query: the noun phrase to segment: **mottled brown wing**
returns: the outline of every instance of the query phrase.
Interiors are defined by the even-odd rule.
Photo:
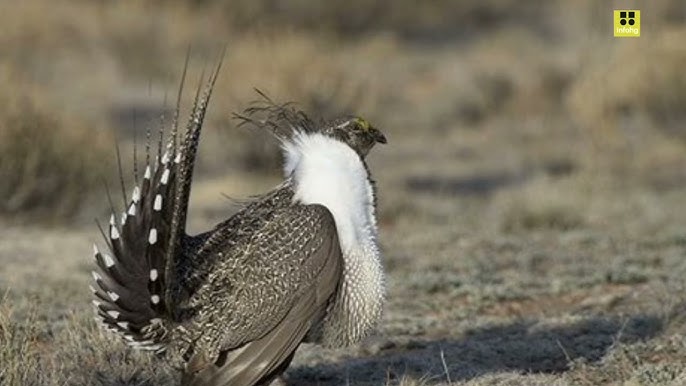
[[[208,284],[201,289],[197,298],[210,303],[198,314],[204,316],[197,320],[196,326],[202,329],[203,335],[196,340],[200,344],[194,348],[194,356],[214,358],[212,354],[208,355],[203,350],[213,351],[216,345],[221,346],[216,362],[197,372],[185,375],[183,383],[191,385],[251,385],[264,383],[283,372],[288,365],[295,351],[310,329],[322,319],[330,300],[335,295],[343,269],[343,261],[334,220],[329,210],[320,205],[297,205],[275,210],[272,217],[245,243],[236,248],[243,253],[228,259],[217,267]],[[224,309],[216,309],[219,304]]]

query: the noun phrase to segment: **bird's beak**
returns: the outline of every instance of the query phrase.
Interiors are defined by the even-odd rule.
[[[382,144],[386,144],[387,142],[387,140],[385,136],[378,129],[374,128],[370,128],[370,131],[375,141]]]

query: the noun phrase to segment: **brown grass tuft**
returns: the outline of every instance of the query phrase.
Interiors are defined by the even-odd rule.
[[[686,104],[686,74],[683,70],[686,66],[686,49],[682,43],[686,36],[686,28],[680,27],[656,32],[655,36],[645,39],[627,39],[605,50],[598,49],[594,58],[586,67],[571,91],[568,101],[568,105],[573,116],[583,128],[587,130],[600,146],[611,144],[630,144],[643,130],[658,129],[671,136],[686,140],[686,136],[678,125],[683,118]]]
[[[22,215],[34,218],[40,216],[41,220],[51,221],[76,214],[93,187],[110,165],[111,158],[103,155],[111,153],[106,151],[107,135],[72,117],[68,117],[41,97],[42,93],[31,84],[16,79],[11,71],[3,71],[0,75],[3,86],[0,96],[0,182],[0,213],[9,216]]]

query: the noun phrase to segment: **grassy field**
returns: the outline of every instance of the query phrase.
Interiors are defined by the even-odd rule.
[[[387,309],[377,334],[349,351],[302,346],[286,376],[291,385],[686,385],[686,62],[686,11],[682,1],[516,1],[512,0],[423,2],[358,0],[331,8],[304,1],[236,1],[106,2],[29,0],[17,3],[0,2],[0,266],[0,385],[176,385],[178,376],[156,357],[132,350],[95,326],[90,298],[91,243],[101,240],[92,218],[107,218],[107,204],[101,181],[116,182],[114,139],[119,141],[128,165],[131,144],[172,105],[188,46],[192,49],[188,80],[191,90],[225,45],[227,51],[202,141],[190,212],[190,230],[199,233],[236,210],[225,196],[244,197],[266,191],[280,181],[278,148],[263,135],[238,128],[231,115],[256,99],[255,86],[279,101],[293,100],[315,115],[330,117],[350,111],[365,117],[386,133],[390,144],[374,149],[368,160],[379,187],[379,222],[389,286]],[[642,10],[642,36],[637,39],[612,38],[612,9],[634,7]],[[193,92],[184,95],[185,112]]]

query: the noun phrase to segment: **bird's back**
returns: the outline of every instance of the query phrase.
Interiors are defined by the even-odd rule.
[[[176,269],[178,279],[175,300],[179,304],[183,304],[188,301],[193,294],[197,293],[199,287],[207,280],[207,276],[220,264],[227,259],[226,250],[231,250],[228,254],[237,263],[241,260],[241,255],[235,247],[242,245],[268,220],[275,209],[287,207],[292,203],[293,191],[291,184],[285,183],[265,194],[255,197],[247,202],[241,204],[242,208],[228,219],[218,224],[211,230],[195,236],[185,236],[182,250],[183,256],[177,260]]]
[[[327,208],[320,205],[304,205],[292,203],[292,188],[287,184],[255,201],[210,232],[201,236],[203,240],[193,257],[200,257],[202,265],[189,269],[192,292],[186,303],[185,316],[178,331],[184,331],[177,341],[195,343],[178,345],[170,350],[180,350],[179,356],[191,352],[185,378],[189,384],[248,385],[266,381],[279,374],[287,365],[294,352],[308,333],[322,321],[337,292],[343,268],[343,263],[334,220]]]

